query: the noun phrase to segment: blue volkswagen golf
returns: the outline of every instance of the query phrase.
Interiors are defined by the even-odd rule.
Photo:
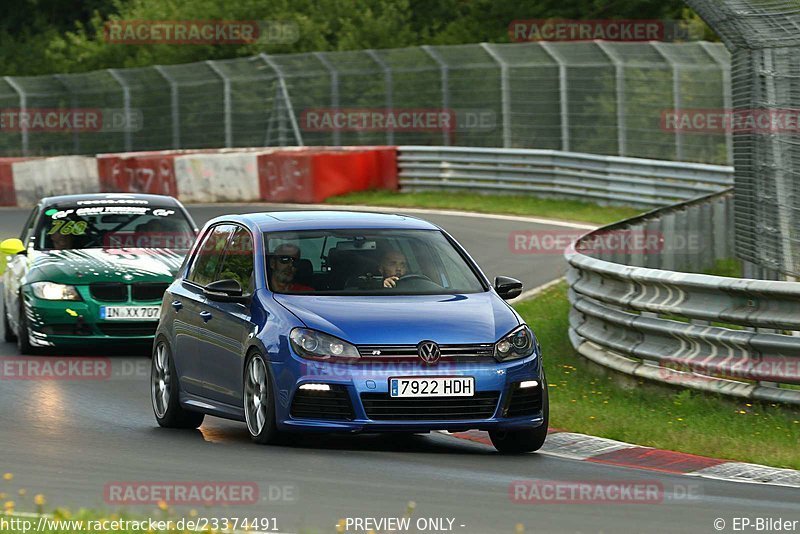
[[[197,428],[207,414],[245,422],[255,443],[276,443],[286,434],[299,431],[424,433],[434,430],[487,430],[498,451],[516,453],[538,450],[546,439],[548,415],[547,386],[541,360],[541,350],[532,331],[505,301],[522,293],[520,281],[498,276],[492,285],[463,248],[442,228],[415,217],[357,212],[294,211],[217,217],[208,222],[163,299],[152,359],[151,398],[156,420],[163,427]]]

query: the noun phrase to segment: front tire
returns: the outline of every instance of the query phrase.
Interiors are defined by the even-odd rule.
[[[542,374],[542,405],[543,421],[541,425],[535,428],[531,429],[508,431],[498,430],[490,431],[489,434],[492,443],[499,452],[506,454],[519,454],[537,451],[542,447],[546,439],[547,435],[549,416],[549,403],[547,382],[543,372]]]
[[[178,380],[171,352],[166,342],[162,339],[158,341],[154,349],[151,365],[151,401],[157,422],[161,427],[172,428],[181,428],[196,429],[201,425],[204,419],[204,413],[188,411],[180,406]]]
[[[13,343],[18,339],[11,327],[8,320],[7,305],[4,305],[3,317],[4,335],[4,341],[9,343]]]
[[[252,440],[259,444],[274,444],[280,441],[281,435],[277,428],[276,417],[275,397],[272,392],[272,386],[271,373],[263,357],[258,353],[253,353],[247,361],[245,368],[243,399],[246,423]]]

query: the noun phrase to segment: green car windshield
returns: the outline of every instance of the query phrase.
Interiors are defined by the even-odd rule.
[[[101,204],[91,201],[78,201],[70,205],[60,204],[56,207],[44,208],[33,236],[35,250],[62,250],[96,248],[114,249],[135,248],[161,248],[188,251],[195,237],[194,230],[181,209],[175,206],[154,206],[144,201],[139,205],[119,205],[105,202]]]

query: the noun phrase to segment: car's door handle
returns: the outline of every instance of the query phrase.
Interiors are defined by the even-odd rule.
[[[178,300],[176,300],[171,303],[176,312],[181,310],[183,306],[182,302]]]
[[[203,311],[199,313],[199,314],[205,323],[212,319],[212,315],[210,312],[206,311]]]

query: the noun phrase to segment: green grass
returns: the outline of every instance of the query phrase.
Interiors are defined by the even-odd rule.
[[[567,335],[569,305],[566,294],[566,284],[562,283],[542,293],[534,299],[517,304],[516,308],[536,332],[544,351],[544,363],[550,388],[551,426],[637,444],[713,457],[789,468],[800,469],[800,411],[772,404],[761,404],[649,383],[603,370],[584,359],[572,348]]]
[[[472,193],[434,192],[404,193],[387,191],[364,191],[328,198],[326,202],[332,204],[361,204],[377,206],[410,207],[420,208],[451,209],[474,212],[532,216],[590,223],[600,225],[612,223],[641,213],[641,211],[631,207],[601,206],[593,203],[571,200],[544,198],[526,195],[487,195]]]
[[[703,273],[706,274],[727,277],[742,278],[743,269],[742,262],[737,258],[727,258],[725,259],[717,260],[714,266]]]

